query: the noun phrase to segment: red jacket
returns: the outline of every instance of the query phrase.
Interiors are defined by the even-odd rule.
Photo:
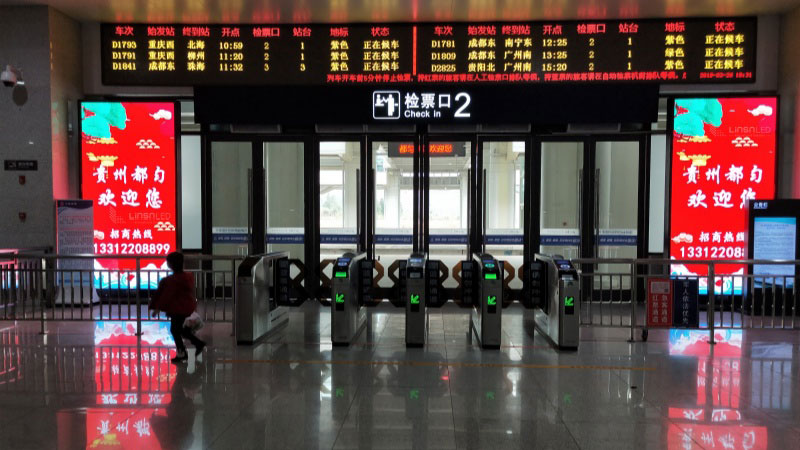
[[[164,312],[168,315],[185,316],[191,315],[196,309],[195,285],[193,274],[186,272],[176,273],[161,280],[157,290],[150,303],[150,308],[159,310]]]

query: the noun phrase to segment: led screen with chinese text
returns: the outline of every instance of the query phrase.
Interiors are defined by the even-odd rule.
[[[773,199],[775,192],[775,174],[777,107],[777,97],[752,97],[748,98],[680,98],[675,100],[673,123],[670,222],[670,258],[680,260],[730,260],[747,258],[746,242],[748,201]],[[708,271],[707,264],[673,264],[671,270],[672,275],[705,277]],[[715,292],[742,293],[742,278],[718,276],[715,280]],[[716,275],[744,274],[744,265],[724,264],[716,266]],[[700,293],[707,293],[707,278],[700,278]]]
[[[176,196],[175,104],[167,102],[81,102],[81,137],[82,197],[94,201],[94,253],[102,255],[153,255],[153,259],[141,260],[140,268],[145,270],[166,269],[164,258],[169,252],[176,250],[177,211]],[[136,261],[132,259],[95,259],[95,286],[99,288],[125,288],[136,285],[136,274],[118,271],[136,268]],[[143,276],[139,283],[141,287],[155,287],[159,276]]]

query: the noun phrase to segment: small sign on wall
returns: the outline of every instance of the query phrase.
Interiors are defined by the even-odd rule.
[[[4,160],[4,170],[9,171],[38,171],[38,160]]]

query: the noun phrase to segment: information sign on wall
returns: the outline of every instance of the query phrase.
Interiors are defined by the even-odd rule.
[[[772,199],[775,194],[775,169],[777,113],[777,97],[752,97],[748,98],[692,98],[676,99],[674,109],[671,165],[670,258],[682,260],[729,260],[746,258],[747,210],[749,201]],[[715,290],[719,293],[741,292],[741,277],[724,277],[719,275],[744,274],[744,266],[727,264],[716,266]],[[672,275],[700,276],[700,293],[707,293],[707,264],[672,264]]]
[[[143,260],[139,266],[143,269],[165,269],[164,256],[176,249],[176,186],[175,104],[166,102],[82,102],[81,108],[82,156],[82,198],[94,201],[94,253],[104,255],[153,255],[152,259]],[[136,262],[132,259],[96,259],[94,269],[112,272],[96,272],[95,284],[99,288],[125,288],[135,284],[135,274],[114,271],[118,269],[136,269]],[[142,278],[140,286],[154,288],[157,284],[157,275]]]

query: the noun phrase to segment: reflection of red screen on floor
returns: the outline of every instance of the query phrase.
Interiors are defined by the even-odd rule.
[[[777,101],[776,97],[755,97],[751,98],[700,98],[675,100],[671,162],[670,257],[674,259],[697,260],[746,259],[747,202],[757,199],[773,199],[775,194],[775,176]],[[696,264],[676,264],[672,266],[672,275],[707,275],[707,266]],[[741,292],[741,279],[718,278],[715,285],[718,292]],[[717,274],[743,273],[743,265],[722,265],[717,267]],[[700,279],[700,292],[707,292],[706,279]]]
[[[89,408],[86,413],[87,448],[112,448],[121,450],[136,449],[158,450],[162,448],[157,437],[156,432],[153,428],[153,419],[165,416],[165,410],[145,409],[112,409],[114,410]]]
[[[157,259],[143,262],[142,268],[152,263],[159,269],[163,263],[163,256],[176,249],[176,181],[175,104],[163,102],[82,102],[81,108],[82,156],[82,197],[94,201],[94,248],[96,254],[125,255],[159,255]],[[133,260],[99,260],[95,263],[106,269],[136,268]],[[119,280],[121,287],[128,287],[124,280]],[[115,286],[117,280],[106,280]]]

